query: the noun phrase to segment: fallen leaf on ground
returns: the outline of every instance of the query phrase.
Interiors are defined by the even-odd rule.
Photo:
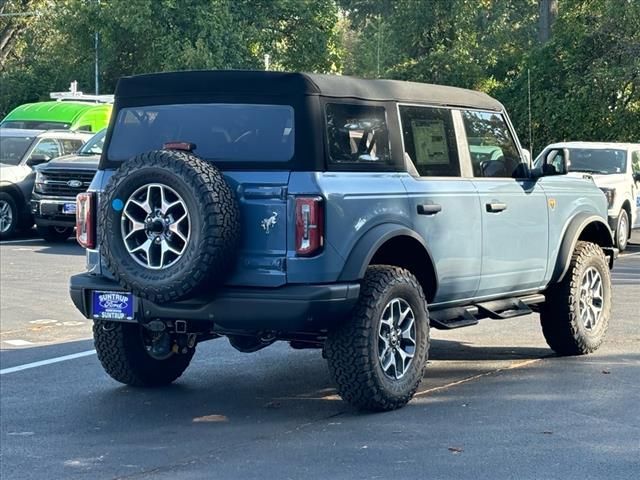
[[[229,421],[227,417],[223,415],[214,414],[212,415],[208,415],[199,417],[195,417],[193,420],[194,423],[215,422],[224,422]]]
[[[463,452],[463,448],[459,447],[448,447],[448,450],[455,454],[458,454]]]
[[[612,373],[608,370],[602,370],[602,373],[605,374],[609,374]]]

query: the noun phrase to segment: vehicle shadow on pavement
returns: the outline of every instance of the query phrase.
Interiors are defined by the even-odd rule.
[[[56,243],[49,243],[44,240],[36,238],[27,239],[11,240],[7,242],[0,242],[0,246],[4,246],[8,248],[12,248],[33,250],[33,253],[39,254],[68,255],[85,256],[85,250],[76,242],[75,238],[71,238],[64,242]]]
[[[327,365],[319,350],[293,350],[283,343],[249,355],[237,353],[223,339],[200,345],[192,364],[182,377],[167,387],[146,389],[123,386],[110,379],[102,370],[95,355],[3,376],[3,383],[14,378],[19,382],[39,376],[56,390],[42,398],[43,403],[69,391],[73,392],[74,406],[67,411],[75,423],[91,428],[116,427],[120,430],[133,432],[141,428],[204,423],[239,424],[261,422],[285,422],[293,420],[309,420],[347,413],[357,414],[356,410],[341,400],[330,377]],[[531,359],[551,356],[551,351],[545,348],[493,347],[473,346],[450,340],[434,340],[427,370],[420,390],[430,389],[495,370],[497,361]],[[92,341],[85,340],[66,344],[1,351],[2,368],[92,349]]]
[[[554,355],[553,351],[548,348],[528,347],[500,346],[501,347],[483,345],[477,346],[465,342],[438,339],[432,340],[428,358],[432,360],[448,360],[471,361],[496,360],[507,360],[534,359],[548,357]]]

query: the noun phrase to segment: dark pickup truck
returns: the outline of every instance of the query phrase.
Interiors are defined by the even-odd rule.
[[[76,195],[87,190],[98,168],[98,164],[104,141],[106,128],[89,139],[76,154],[68,155],[53,160],[37,168],[35,184],[31,200],[31,208],[37,228],[38,234],[47,241],[52,242],[66,241],[73,234],[76,218]]]

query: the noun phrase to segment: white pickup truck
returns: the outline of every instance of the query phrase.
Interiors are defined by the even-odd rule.
[[[578,176],[589,175],[606,196],[608,203],[608,219],[609,225],[614,233],[617,248],[621,251],[626,249],[632,228],[640,228],[640,143],[634,143],[573,142],[564,142],[548,145],[538,157],[535,164],[545,158],[547,164],[561,166],[563,158],[567,160],[569,175]]]

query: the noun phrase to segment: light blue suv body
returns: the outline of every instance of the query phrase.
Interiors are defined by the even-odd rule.
[[[225,334],[239,351],[254,351],[277,340],[286,340],[296,347],[321,347],[357,313],[367,294],[367,276],[376,273],[375,265],[398,269],[417,281],[428,305],[430,326],[447,329],[474,324],[482,317],[505,318],[543,309],[547,293],[566,280],[579,242],[597,245],[611,267],[616,254],[607,221],[607,205],[604,196],[589,177],[570,178],[544,168],[532,169],[528,153],[523,150],[502,104],[484,94],[455,88],[393,81],[267,72],[178,72],[121,79],[99,171],[84,202],[78,204],[79,222],[86,221],[88,272],[71,278],[71,297],[78,308],[98,325],[110,322],[141,326],[154,332],[169,332],[171,352],[187,352],[200,341]],[[216,237],[223,227],[210,227],[226,262],[200,250],[192,268],[176,273],[198,233],[188,229],[208,221],[206,209],[190,210],[188,195],[181,194],[180,181],[162,183],[163,169],[199,168],[202,158],[227,185],[217,198],[237,225]],[[190,212],[188,228],[162,208],[137,210],[131,199],[149,206],[153,196],[184,201],[185,215]],[[382,404],[355,399],[338,379],[344,397],[363,408],[384,409],[399,407],[407,398]],[[128,186],[135,172],[153,164],[160,180]],[[122,306],[105,310],[99,299],[106,292],[123,294]],[[202,281],[188,283],[208,261]],[[159,251],[176,250],[154,261],[154,241]],[[147,227],[130,218],[139,214],[146,217]],[[108,370],[113,377],[125,382],[130,378]],[[390,375],[400,383],[399,366]],[[188,241],[177,240],[177,229]],[[406,300],[416,313],[421,308]],[[421,349],[414,345],[411,356]]]

